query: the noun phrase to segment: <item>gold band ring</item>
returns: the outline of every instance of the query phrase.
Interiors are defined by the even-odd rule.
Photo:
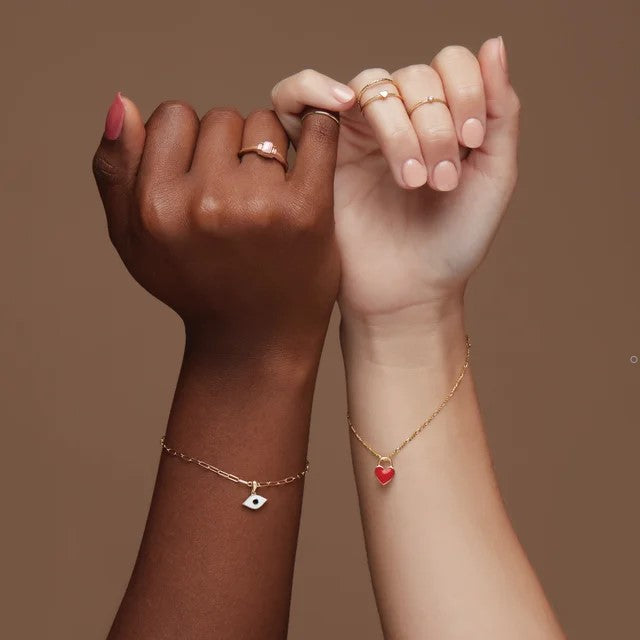
[[[252,153],[256,154],[266,159],[273,159],[280,163],[287,172],[288,168],[288,164],[287,161],[279,152],[275,146],[271,141],[267,140],[256,145],[243,148],[239,151],[238,156],[240,158],[247,154]]]
[[[411,116],[414,111],[422,105],[438,103],[442,104],[446,107],[448,107],[447,101],[442,98],[437,97],[433,96],[429,96],[420,100],[415,103],[409,108],[407,110],[408,115]]]
[[[362,87],[358,93],[356,99],[356,104],[360,105],[364,92],[368,89],[375,86],[382,84],[390,84],[397,88],[392,78],[388,77],[383,77],[369,82]]]
[[[363,103],[360,106],[361,111],[364,111],[365,107],[374,102],[380,100],[385,100],[389,98],[397,98],[403,100],[399,93],[392,91],[384,90],[373,96],[368,99]]]
[[[315,109],[307,110],[300,118],[301,123],[307,116],[312,114],[316,114],[325,116],[333,120],[336,124],[340,125],[340,120],[335,114],[325,110]]]

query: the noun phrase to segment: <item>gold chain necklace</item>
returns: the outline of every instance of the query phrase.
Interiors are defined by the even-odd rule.
[[[466,354],[463,367],[450,391],[433,413],[410,435],[398,446],[392,451],[386,455],[380,453],[369,444],[358,434],[349,414],[347,414],[347,422],[351,431],[358,441],[373,455],[378,459],[378,463],[375,468],[374,472],[378,480],[383,486],[391,482],[395,474],[395,470],[392,461],[393,457],[397,454],[431,424],[431,423],[441,412],[455,394],[465,375],[468,369],[470,361],[470,351],[471,345],[469,337],[466,335]]]
[[[199,459],[191,457],[168,446],[165,442],[164,435],[161,439],[161,444],[163,451],[172,456],[177,457],[187,462],[196,464],[206,470],[214,473],[221,477],[236,483],[245,485],[250,488],[251,492],[248,498],[242,503],[245,507],[256,510],[262,507],[268,500],[257,493],[257,489],[263,487],[272,487],[286,485],[303,478],[309,469],[309,463],[307,459],[305,469],[295,475],[284,478],[279,480],[267,481],[246,480],[223,470],[211,464]]]

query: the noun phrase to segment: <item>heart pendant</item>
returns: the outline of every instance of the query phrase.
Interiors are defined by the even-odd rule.
[[[395,475],[395,470],[391,461],[390,457],[380,457],[378,464],[375,468],[374,472],[376,477],[382,486],[384,486],[391,482],[391,481]],[[383,462],[387,462],[389,466],[383,466]]]

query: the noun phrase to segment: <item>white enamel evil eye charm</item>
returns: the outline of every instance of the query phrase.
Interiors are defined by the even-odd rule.
[[[243,503],[244,506],[253,510],[260,509],[268,500],[262,496],[258,494],[251,494]]]
[[[267,501],[267,499],[260,495],[256,493],[257,487],[257,482],[253,481],[252,484],[251,494],[249,496],[242,504],[246,507],[253,510],[257,510],[261,508]]]

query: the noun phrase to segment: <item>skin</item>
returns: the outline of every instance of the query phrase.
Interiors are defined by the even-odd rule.
[[[200,119],[189,105],[175,102],[162,104],[144,125],[136,106],[126,98],[115,106],[124,110],[122,130],[118,130],[121,113],[111,109],[105,134],[94,157],[94,172],[106,212],[110,236],[128,271],[145,289],[177,312],[184,322],[186,339],[185,354],[166,433],[167,445],[247,480],[278,480],[304,470],[313,389],[324,337],[339,285],[339,258],[334,237],[332,179],[335,166],[338,126],[326,116],[306,117],[295,168],[287,173],[278,162],[251,154],[238,159],[239,148],[269,139],[283,152],[289,146],[286,134],[272,111],[258,111],[245,120],[233,110],[214,109]],[[300,515],[303,481],[257,491],[269,500],[258,512],[241,506],[250,490],[178,458],[162,455],[148,520],[133,574],[109,635],[110,640],[179,638],[264,639],[286,637],[292,575]]]
[[[519,100],[510,82],[503,40],[496,37],[484,43],[476,56],[462,47],[446,47],[428,64],[413,65],[390,74],[384,69],[365,69],[346,86],[309,69],[278,83],[272,93],[274,108],[295,144],[299,138],[299,111],[304,104],[343,112],[335,184],[335,217],[342,272],[339,302],[342,315],[341,334],[351,416],[360,434],[383,454],[392,451],[442,402],[460,372],[465,357],[464,293],[467,281],[485,257],[516,183]],[[490,459],[470,370],[454,397],[433,424],[395,457],[396,478],[382,488],[372,473],[378,460],[352,438],[352,452],[370,568],[386,639],[558,639],[564,637],[505,512]],[[446,98],[448,106],[437,103],[420,107],[410,117],[398,98],[374,101],[361,113],[355,105],[355,96],[367,82],[391,75],[408,106],[427,96]],[[364,94],[366,99],[393,85],[379,85]]]

